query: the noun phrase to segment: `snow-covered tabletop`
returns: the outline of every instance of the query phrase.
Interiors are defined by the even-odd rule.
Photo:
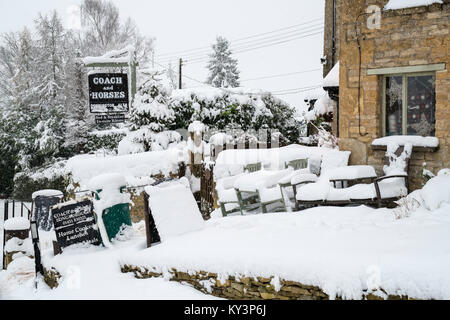
[[[278,184],[279,181],[286,176],[292,174],[293,170],[294,169],[290,168],[285,170],[269,171],[264,170],[246,174],[236,180],[234,184],[235,188],[241,190],[239,191],[255,192],[263,188],[268,188]]]
[[[355,165],[353,166],[343,167],[332,169],[326,171],[326,175],[329,179],[331,181],[354,180],[364,179],[369,178],[376,178],[377,176],[375,169],[371,166],[365,165]]]

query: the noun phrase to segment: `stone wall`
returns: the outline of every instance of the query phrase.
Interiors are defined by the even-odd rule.
[[[382,76],[367,75],[367,69],[446,63],[446,70],[436,72],[436,135],[441,143],[438,152],[415,151],[411,163],[410,172],[413,190],[421,187],[421,175],[423,163],[427,162],[427,168],[435,173],[441,168],[450,166],[450,79],[449,75],[450,53],[450,0],[444,0],[444,4],[436,4],[429,6],[384,12],[382,16],[381,29],[368,30],[364,16],[360,17],[358,21],[361,43],[362,56],[360,113],[361,128],[358,121],[358,91],[359,57],[355,28],[355,22],[359,14],[365,11],[368,6],[374,4],[382,8],[389,0],[349,0],[341,3],[339,8],[340,14],[339,28],[340,32],[340,148],[352,152],[350,164],[369,164],[377,166],[377,170],[381,175],[385,152],[372,150],[371,144],[373,140],[382,136]]]
[[[189,284],[201,292],[215,296],[232,300],[329,300],[329,296],[319,287],[306,285],[293,281],[279,280],[279,288],[274,288],[273,278],[253,277],[248,277],[238,278],[231,276],[226,279],[222,279],[215,273],[211,273],[202,271],[194,273],[179,272],[175,269],[171,269],[171,281]],[[162,277],[162,273],[157,273],[150,271],[146,268],[127,265],[122,266],[122,273],[134,273],[135,277],[139,279],[144,279]],[[362,300],[408,300],[408,296],[397,296],[387,294],[384,290],[380,290],[380,294],[365,293]]]

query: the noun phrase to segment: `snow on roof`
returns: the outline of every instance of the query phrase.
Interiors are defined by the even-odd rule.
[[[103,63],[129,63],[134,54],[135,50],[135,48],[131,45],[119,50],[113,50],[99,57],[86,57],[82,59],[83,63],[87,65],[88,64]]]
[[[324,79],[323,82],[323,86],[324,88],[329,87],[339,87],[340,64],[339,60],[336,64],[330,71]]]
[[[427,6],[436,3],[438,3],[443,4],[442,0],[390,0],[386,5],[383,10],[394,10],[407,8],[423,6]]]
[[[313,90],[312,90],[305,93],[304,96],[304,100],[316,100],[326,95],[328,93],[322,88],[318,88]]]
[[[414,147],[428,147],[435,148],[439,146],[439,139],[435,137],[410,136],[409,136],[390,136],[377,139],[372,142],[372,146],[387,146],[392,143],[400,146],[404,146],[410,143]]]

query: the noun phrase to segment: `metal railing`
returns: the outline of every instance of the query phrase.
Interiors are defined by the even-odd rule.
[[[16,218],[21,217],[30,220],[31,216],[31,209],[27,206],[26,201],[5,199],[1,199],[4,201],[4,205],[3,210],[0,211],[0,215],[3,215],[3,225],[9,218]],[[2,229],[3,233],[2,238],[2,243],[1,247],[2,251],[1,255],[2,259],[0,266],[3,269],[5,269],[5,248],[6,242],[5,244],[6,234],[3,226]]]

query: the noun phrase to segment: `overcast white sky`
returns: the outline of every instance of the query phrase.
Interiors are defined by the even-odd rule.
[[[157,55],[204,47],[212,44],[218,34],[230,40],[242,38],[299,24],[324,17],[324,0],[210,0],[112,0],[120,9],[122,18],[131,17],[138,25],[142,33],[156,38]],[[321,68],[320,59],[323,53],[323,33],[302,39],[235,55],[239,62],[242,80],[296,72]],[[26,25],[31,25],[39,12],[47,12],[56,8],[68,25],[74,24],[73,15],[73,6],[81,4],[81,0],[16,0],[12,1],[0,0],[0,32],[15,31]],[[291,76],[243,82],[242,86],[273,91],[321,85],[322,70]],[[188,65],[184,68],[185,74],[193,78],[204,81],[208,75],[204,63]],[[303,93],[280,96],[294,106],[302,106]],[[186,87],[199,85],[193,81],[185,80]]]

